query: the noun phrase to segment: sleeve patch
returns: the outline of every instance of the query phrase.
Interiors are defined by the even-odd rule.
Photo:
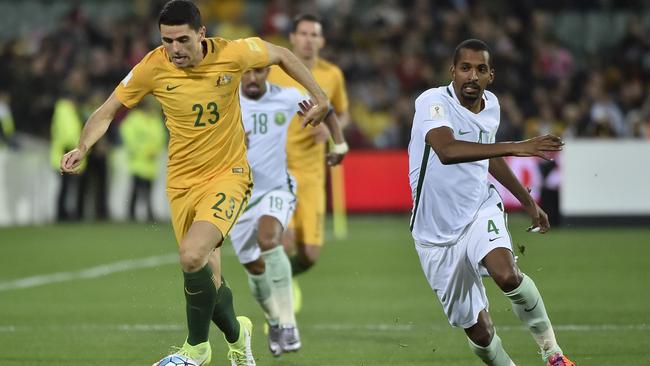
[[[442,104],[436,103],[437,104],[432,104],[429,108],[430,116],[429,114],[430,119],[435,120],[445,119],[446,115],[445,110]]]
[[[253,40],[249,39],[246,39],[245,42],[248,46],[251,51],[257,52],[261,52],[261,50],[257,43]]]
[[[132,77],[133,75],[133,71],[130,71],[127,75],[121,82],[125,87],[126,87],[128,83]]]

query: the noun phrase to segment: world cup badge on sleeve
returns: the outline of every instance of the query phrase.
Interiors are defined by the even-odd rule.
[[[438,119],[444,119],[445,117],[445,111],[442,104],[434,104],[432,105],[431,105],[429,110],[430,114],[430,118],[435,120]]]

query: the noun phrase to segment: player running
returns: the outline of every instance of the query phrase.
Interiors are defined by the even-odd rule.
[[[540,348],[543,360],[550,366],[573,366],[558,344],[541,296],[532,279],[522,273],[514,261],[511,238],[507,228],[503,203],[496,190],[488,181],[488,172],[519,199],[532,221],[529,231],[546,232],[549,228],[547,216],[513,174],[502,156],[535,156],[547,158],[547,153],[562,150],[563,142],[558,136],[546,135],[519,142],[494,143],[500,117],[500,109],[497,97],[485,89],[494,80],[494,70],[491,66],[491,55],[486,43],[472,38],[459,44],[455,51],[451,68],[452,84],[427,90],[416,99],[411,140],[409,146],[409,175],[414,205],[410,226],[423,271],[431,287],[436,294],[451,325],[463,328],[468,338],[470,348],[486,365],[509,366],[515,365],[504,349],[492,323],[488,310],[488,303],[481,275],[486,270],[512,304],[513,311],[528,328]]]
[[[153,94],[162,106],[170,136],[167,175],[167,194],[171,210],[173,228],[179,245],[180,266],[183,272],[188,334],[186,341],[177,353],[192,358],[198,365],[207,365],[212,358],[208,337],[211,320],[222,331],[229,347],[228,358],[232,365],[255,365],[250,343],[252,325],[248,318],[235,316],[231,292],[221,276],[220,246],[248,202],[252,186],[250,169],[246,159],[245,136],[242,125],[238,91],[241,75],[248,69],[277,64],[307,89],[316,102],[303,118],[305,124],[323,121],[328,110],[327,97],[301,62],[287,49],[253,38],[232,41],[216,37],[207,39],[198,8],[189,0],[173,0],[166,3],[160,14],[159,23],[162,45],[147,54],[122,81],[104,103],[88,119],[77,147],[61,158],[61,171],[67,173],[74,173],[90,149],[105,132],[117,112],[124,107],[133,108],[146,94]]]

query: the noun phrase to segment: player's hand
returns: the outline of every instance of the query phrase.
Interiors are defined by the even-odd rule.
[[[61,159],[60,168],[61,174],[67,173],[68,174],[78,174],[79,172],[78,168],[85,157],[86,153],[82,151],[77,147],[64,155]]]
[[[547,134],[548,135],[539,136],[516,143],[516,149],[514,156],[528,157],[533,156],[539,157],[549,161],[553,160],[551,156],[553,152],[562,151],[565,142],[558,136]]]
[[[302,118],[302,124],[304,128],[308,125],[316,126],[322,122],[325,118],[327,114],[328,110],[328,104],[316,104],[311,100],[305,100],[299,103],[300,111],[298,111],[298,115]]]
[[[326,157],[326,161],[328,166],[335,166],[340,164],[343,160],[345,156],[345,154],[340,154],[329,152]]]
[[[329,152],[326,157],[327,164],[330,166],[334,166],[340,164],[345,156],[349,150],[347,143],[344,140],[342,143],[330,145]]]
[[[547,214],[533,201],[530,204],[524,205],[524,208],[531,217],[531,226],[526,230],[529,232],[538,232],[542,234],[546,233],[550,228]]]

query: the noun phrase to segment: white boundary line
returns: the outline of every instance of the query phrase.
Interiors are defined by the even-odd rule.
[[[131,332],[154,332],[181,331],[186,330],[185,324],[79,324],[75,325],[53,326],[26,326],[8,325],[0,326],[0,333],[23,332],[29,332],[46,330],[57,331],[87,331],[91,332],[104,331]],[[348,332],[352,331],[385,332],[407,332],[416,330],[437,331],[453,330],[452,326],[441,326],[437,325],[429,326],[402,325],[396,324],[362,324],[358,325],[348,324],[315,324],[302,327],[315,331]],[[569,332],[627,331],[637,331],[646,332],[650,331],[650,324],[558,324],[553,327],[556,331]],[[497,326],[498,331],[528,331],[524,326]]]
[[[77,271],[61,272],[42,275],[29,277],[13,280],[0,282],[0,292],[4,291],[34,287],[56,283],[82,279],[88,279],[100,277],[115,273],[159,266],[178,262],[178,253],[171,253],[169,254],[154,256],[138,259],[127,260],[110,263]]]
[[[411,331],[417,328],[431,330],[429,329],[437,330],[454,329],[451,327],[434,325],[429,327],[425,326],[416,326],[412,324],[369,324],[363,325],[341,324],[317,324],[312,326],[315,330],[324,331],[391,331]],[[553,329],[559,331],[589,332],[598,331],[650,331],[650,324],[561,324],[555,325],[554,323]],[[524,326],[500,326],[496,325],[495,328],[500,331],[528,331]]]

